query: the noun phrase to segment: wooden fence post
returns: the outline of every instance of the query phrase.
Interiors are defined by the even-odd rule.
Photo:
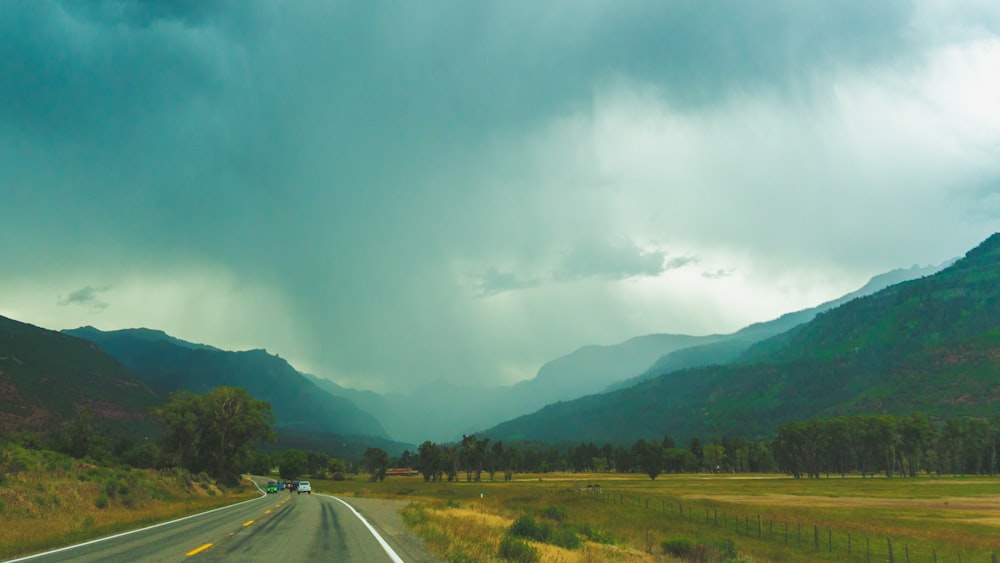
[[[758,535],[759,539],[762,535],[762,533],[761,518],[759,514],[757,516],[757,527]]]
[[[849,531],[847,534],[848,555],[850,555],[852,546],[851,541],[851,534]]]
[[[889,559],[889,563],[895,563],[892,544],[891,537],[887,538],[888,551]]]

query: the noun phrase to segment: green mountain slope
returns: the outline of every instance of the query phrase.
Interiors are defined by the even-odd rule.
[[[172,338],[156,339],[149,336],[159,332],[142,329],[102,332],[89,327],[63,332],[93,339],[105,350],[144,379],[151,387],[165,394],[180,389],[200,394],[220,385],[243,387],[255,398],[271,403],[278,427],[297,430],[347,435],[386,436],[385,430],[373,416],[359,409],[353,402],[320,389],[281,358],[260,350],[229,352],[210,347],[185,343]]]
[[[896,269],[874,277],[861,288],[846,295],[814,307],[785,314],[770,321],[755,323],[715,341],[673,351],[664,355],[642,374],[609,386],[606,391],[625,389],[663,374],[683,369],[706,366],[727,364],[738,360],[754,344],[787,331],[816,317],[819,313],[832,309],[857,298],[869,295],[895,284],[935,274],[947,265],[922,267],[916,266],[906,269]]]
[[[93,424],[97,430],[117,437],[140,438],[158,432],[158,426],[147,413],[147,408],[160,402],[160,397],[138,377],[91,342],[0,316],[0,428],[9,431],[29,431],[45,435],[72,420],[81,408],[91,409]]]
[[[599,441],[626,442],[641,437],[656,438],[668,433],[684,441],[693,436],[708,438],[724,435],[753,437],[770,434],[781,422],[837,413],[884,412],[900,414],[922,409],[945,417],[989,412],[1000,390],[1000,345],[1000,234],[995,234],[954,264],[934,275],[898,284],[817,315],[812,321],[751,346],[736,362],[722,366],[675,371],[621,391],[548,406],[537,413],[510,421],[485,432],[498,439],[530,439],[554,442]]]

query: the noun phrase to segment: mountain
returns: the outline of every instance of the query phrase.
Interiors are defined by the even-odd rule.
[[[29,431],[43,435],[73,420],[80,409],[90,408],[94,429],[115,437],[141,438],[159,432],[159,427],[147,412],[148,408],[160,403],[160,398],[146,383],[94,344],[85,340],[0,316],[0,429],[7,431]]]
[[[959,260],[935,274],[900,283],[817,314],[812,320],[752,345],[730,364],[672,371],[623,390],[550,405],[535,413],[506,422],[486,431],[484,435],[505,440],[628,442],[640,438],[660,438],[667,433],[681,442],[695,436],[705,439],[722,436],[758,437],[771,435],[781,422],[842,414],[927,412],[933,416],[993,415],[1000,395],[1000,234],[994,234]]]
[[[409,393],[379,394],[342,387],[324,378],[310,376],[315,384],[334,395],[347,398],[380,420],[390,436],[413,443],[456,440],[462,435],[532,412],[552,403],[571,400],[615,388],[626,388],[661,374],[684,367],[719,364],[734,361],[753,344],[811,319],[819,312],[829,309],[858,296],[869,294],[896,282],[934,273],[942,267],[898,269],[875,277],[862,288],[837,300],[812,308],[787,314],[771,321],[751,325],[733,334],[697,336],[674,334],[653,334],[636,337],[614,345],[588,345],[544,364],[534,378],[508,386],[485,387],[441,381],[427,383]]]
[[[423,440],[450,441],[458,439],[462,435],[538,409],[552,402],[571,399],[600,391],[610,383],[640,372],[665,353],[702,342],[712,342],[720,336],[696,336],[665,334],[653,334],[633,338],[619,344],[604,346],[585,346],[567,355],[546,363],[539,370],[535,378],[509,386],[486,387],[443,381],[429,382],[406,394],[381,394],[344,388],[328,380],[312,376],[312,381],[332,394],[348,398],[379,419],[393,438],[420,444]]]
[[[207,344],[192,343],[171,336],[161,330],[142,328],[127,329],[111,331],[102,331],[91,326],[86,326],[75,329],[61,331],[84,339],[102,346],[106,343],[112,343],[125,337],[132,339],[152,342],[163,341],[182,347],[192,349],[198,349],[218,351],[223,351]]]
[[[819,313],[832,309],[857,298],[869,295],[895,284],[934,274],[954,262],[953,260],[938,266],[913,266],[907,269],[897,269],[873,277],[862,288],[838,298],[811,308],[785,314],[774,320],[752,324],[732,334],[719,337],[714,341],[676,350],[660,357],[649,369],[637,376],[617,382],[607,387],[605,391],[624,389],[666,373],[683,369],[704,366],[725,364],[735,361],[754,344],[787,331],[816,317]]]
[[[283,359],[261,350],[230,352],[208,346],[191,344],[148,329],[133,329],[103,332],[88,326],[63,332],[68,335],[90,339],[141,377],[152,388],[165,394],[181,389],[200,394],[218,386],[236,386],[244,388],[255,398],[271,403],[277,427],[295,430],[350,435],[386,436],[386,431],[374,416],[363,411],[350,401],[322,390],[297,371]]]

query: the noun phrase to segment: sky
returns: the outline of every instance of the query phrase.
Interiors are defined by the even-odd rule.
[[[1000,227],[1000,3],[993,1],[871,1],[551,0],[377,2],[325,0],[0,0],[0,315],[56,330],[89,325],[105,330],[146,326],[229,350],[264,348],[303,370],[355,388],[400,392],[441,380],[472,385],[504,385],[533,377],[542,364],[588,344],[612,344],[649,333],[722,334],[841,296],[892,268],[941,263],[965,253]]]

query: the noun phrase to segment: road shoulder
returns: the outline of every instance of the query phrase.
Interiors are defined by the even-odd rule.
[[[383,537],[393,548],[404,561],[416,563],[443,563],[442,560],[430,553],[416,534],[406,527],[399,512],[404,507],[408,505],[408,501],[398,500],[352,497],[338,497],[354,507]]]

